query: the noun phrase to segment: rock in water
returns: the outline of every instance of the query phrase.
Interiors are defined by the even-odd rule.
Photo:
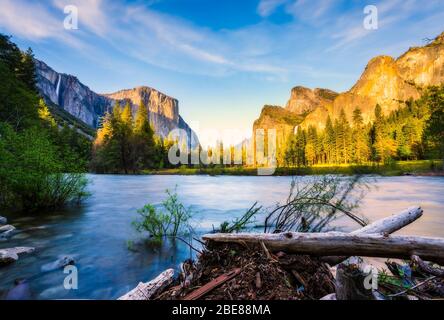
[[[44,272],[48,272],[63,268],[69,265],[74,265],[75,263],[75,261],[73,257],[69,256],[64,256],[56,261],[48,264],[43,265],[41,269],[43,273]]]
[[[14,253],[6,251],[7,250],[1,250],[0,253],[0,266],[4,266],[13,263],[18,260],[18,255]]]
[[[3,225],[7,224],[7,219],[4,217],[0,216],[0,226]]]
[[[0,233],[8,232],[12,231],[16,229],[14,226],[10,225],[7,225],[0,227]]]
[[[2,227],[0,227],[0,240],[6,240],[10,238],[16,231],[16,229],[14,226],[10,225],[6,225]]]
[[[26,281],[27,280],[23,280],[19,279],[21,280],[16,280],[15,285],[15,287],[10,290],[7,294],[6,296],[6,300],[30,300],[31,298],[31,291],[29,285]]]
[[[0,265],[7,265],[12,263],[18,260],[20,254],[26,254],[34,252],[35,250],[34,248],[26,247],[15,247],[17,248],[1,249],[0,252]]]

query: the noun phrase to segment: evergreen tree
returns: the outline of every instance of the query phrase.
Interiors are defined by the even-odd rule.
[[[433,87],[427,92],[425,100],[429,108],[430,117],[427,123],[425,131],[425,136],[427,140],[431,143],[431,147],[437,151],[436,154],[442,158],[444,158],[444,86],[439,87]]]
[[[328,115],[324,136],[324,148],[326,155],[326,163],[333,163],[337,162],[336,155],[336,136],[333,124],[330,115]]]
[[[351,129],[345,113],[343,109],[341,109],[340,116],[335,122],[336,151],[336,156],[339,163],[349,163],[351,159],[350,153],[351,139]]]
[[[364,122],[360,108],[356,108],[353,113],[352,148],[352,154],[353,154],[352,158],[353,162],[357,163],[361,163],[367,161],[370,155],[370,152],[368,142],[367,133],[365,129]]]
[[[308,165],[313,165],[317,163],[318,151],[318,140],[316,128],[313,126],[309,126],[307,134],[307,139],[305,147],[305,158],[307,162]]]
[[[164,165],[164,160],[161,154],[164,152],[162,139],[157,140],[159,146],[156,153],[156,145],[154,137],[154,132],[150,124],[147,107],[142,101],[136,114],[134,126],[135,150],[135,159],[137,168],[152,168],[158,165]]]
[[[34,55],[32,49],[28,47],[28,50],[22,54],[20,67],[18,71],[18,76],[19,80],[23,82],[27,87],[30,91],[37,92],[37,88],[36,86],[37,82],[36,77],[36,69],[34,61]]]
[[[382,114],[382,110],[379,104],[377,104],[375,110],[374,135],[374,141],[373,143],[375,159],[376,160],[384,163],[392,159],[396,152],[397,148],[396,143],[392,136],[390,135],[384,115]]]
[[[0,167],[0,207],[13,207],[13,209],[31,211],[43,208],[48,209],[56,209],[75,199],[79,201],[85,194],[86,180],[82,173],[85,169],[83,159],[70,143],[65,142],[59,128],[59,124],[51,114],[49,109],[37,95],[35,84],[35,68],[32,50],[22,53],[16,45],[11,42],[9,37],[0,34]],[[71,131],[78,136],[77,132]]]

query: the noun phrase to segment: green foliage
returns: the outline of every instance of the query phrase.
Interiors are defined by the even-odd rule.
[[[218,230],[215,230],[215,232],[222,233],[231,233],[238,232],[245,229],[250,224],[254,222],[257,214],[261,211],[262,207],[261,206],[257,206],[256,202],[248,211],[239,218],[237,218],[231,222],[226,221],[222,222]]]
[[[296,135],[291,135],[288,140],[285,155],[285,165],[292,167],[310,166],[322,164],[361,164],[369,162],[375,162],[390,164],[397,160],[409,160],[432,159],[444,156],[444,86],[442,87],[432,87],[426,90],[422,98],[416,101],[406,101],[405,106],[387,115],[383,114],[381,105],[377,105],[375,109],[375,120],[369,124],[364,124],[361,109],[355,109],[350,123],[342,109],[339,117],[333,121],[328,116],[324,131],[319,131],[314,126],[307,129],[299,129]]]
[[[145,169],[164,168],[168,163],[168,150],[169,144],[161,139],[154,136],[154,131],[150,125],[147,108],[142,102],[136,113],[135,119],[133,119],[131,107],[128,103],[122,111],[118,102],[114,107],[113,112],[104,116],[101,127],[98,133],[94,144],[93,157],[91,166],[94,171],[101,173],[135,173]]]
[[[77,155],[79,150],[73,148],[74,143],[67,143],[62,135],[55,120],[45,103],[37,96],[35,69],[33,54],[31,49],[24,53],[7,37],[0,34],[0,100],[0,207],[10,207],[17,210],[55,209],[73,201],[77,202],[87,195],[86,189],[87,181],[83,173],[86,161]],[[81,149],[88,150],[86,143]],[[69,137],[74,137],[74,130]]]
[[[444,86],[439,87],[433,87],[429,89],[427,93],[423,98],[421,102],[429,107],[430,118],[428,119],[427,124],[425,130],[425,139],[429,149],[435,155],[439,157],[444,158]]]
[[[150,204],[145,205],[145,206],[137,211],[141,217],[141,220],[133,222],[133,225],[138,232],[148,232],[151,238],[158,241],[165,237],[173,237],[173,238],[186,233],[191,229],[189,222],[192,217],[192,213],[190,209],[185,208],[183,204],[179,200],[176,192],[172,193],[167,189],[167,199],[163,201],[161,210]]]
[[[43,208],[55,209],[73,201],[79,202],[83,197],[87,196],[86,190],[87,180],[79,168],[75,157],[61,161],[57,148],[52,142],[47,133],[39,128],[33,127],[17,133],[9,125],[3,124],[0,129],[1,138],[0,145],[0,188],[2,195],[0,200],[1,206],[13,206],[17,209],[30,210],[35,210]]]
[[[351,212],[358,207],[368,187],[368,182],[360,175],[356,175],[352,177],[344,177],[336,175],[324,175],[313,177],[307,181],[295,178],[292,182],[289,196],[284,204],[278,204],[275,209],[268,213],[265,222],[265,232],[277,231],[280,232],[290,231],[303,232],[321,232],[328,228],[331,222],[341,216],[346,216],[362,226],[366,226],[366,221]]]

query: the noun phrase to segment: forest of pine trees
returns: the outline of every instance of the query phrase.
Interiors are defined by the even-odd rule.
[[[93,159],[91,163],[92,170],[99,173],[137,173],[144,169],[159,169],[167,167],[169,164],[168,157],[169,143],[154,135],[154,132],[150,124],[147,107],[143,103],[139,106],[134,118],[132,112],[131,106],[128,102],[123,109],[118,102],[112,112],[105,115],[102,121],[101,127],[98,131],[93,150]]]
[[[422,98],[416,101],[409,100],[404,107],[385,116],[380,105],[375,108],[374,123],[365,124],[360,109],[356,108],[353,113],[352,118],[348,119],[343,109],[341,110],[339,117],[333,121],[329,115],[326,122],[325,129],[321,131],[312,126],[305,129],[298,128],[297,133],[289,137],[287,142],[283,166],[310,166],[318,164],[361,164],[371,162],[386,163],[396,160],[442,159],[444,155],[444,87],[430,87],[425,93]]]

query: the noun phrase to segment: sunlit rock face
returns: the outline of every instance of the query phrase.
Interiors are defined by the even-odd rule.
[[[374,109],[378,103],[385,114],[398,109],[409,99],[418,99],[421,95],[422,89],[428,86],[444,84],[444,32],[429,44],[423,47],[412,48],[397,59],[387,56],[379,56],[370,60],[359,80],[349,91],[337,95],[332,102],[315,99],[310,106],[306,105],[302,108],[289,108],[299,114],[303,110],[312,109],[300,126],[306,128],[311,125],[323,129],[328,115],[334,119],[338,117],[343,108],[350,122],[355,108],[360,108],[366,123],[374,121]],[[304,99],[305,102],[311,99]]]
[[[165,95],[154,89],[147,87],[139,87],[134,89],[124,90],[111,94],[104,95],[107,97],[114,100],[122,101],[122,103],[130,102],[134,113],[136,112],[142,102],[148,109],[151,124],[158,134],[162,136],[167,136],[170,131],[179,127],[179,104],[177,100]]]
[[[314,89],[314,90],[300,86],[294,87],[291,92],[291,96],[286,106],[286,109],[299,115],[305,115],[311,112],[320,106],[325,105],[330,103],[330,105],[339,94],[328,89],[324,89],[318,88]]]
[[[110,94],[97,94],[81,83],[76,77],[69,75],[56,72],[42,61],[36,60],[38,88],[42,96],[48,101],[58,106],[68,112],[75,117],[93,128],[98,128],[100,124],[101,119],[106,112],[111,112],[118,101],[122,107],[128,102],[130,103],[134,116],[142,101],[147,108],[151,124],[158,136],[167,137],[170,132],[175,129],[183,129],[187,131],[190,137],[192,132],[190,128],[179,114],[179,104],[178,100],[168,96],[154,89],[147,87],[141,87],[125,90]]]
[[[302,121],[304,117],[297,115],[297,114],[279,106],[268,106],[268,105],[263,108],[259,119],[254,122],[253,129],[253,142],[255,146],[257,145],[256,134],[258,129],[263,129],[266,136],[268,135],[269,130],[276,130],[276,145],[278,152],[277,157],[278,161],[282,161],[284,155],[279,153],[283,150],[289,136],[294,133],[295,129]]]

